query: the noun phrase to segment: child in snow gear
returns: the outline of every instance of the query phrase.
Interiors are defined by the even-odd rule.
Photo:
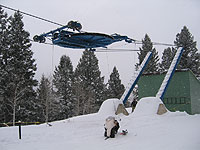
[[[110,118],[109,116],[106,120],[105,127],[105,131],[104,136],[107,137],[114,138],[115,136],[115,134],[117,134],[119,128],[119,124],[117,120],[115,120],[115,118],[110,116]]]

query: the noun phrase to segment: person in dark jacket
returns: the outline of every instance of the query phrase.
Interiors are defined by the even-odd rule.
[[[131,104],[132,109],[132,113],[133,112],[137,104],[137,100],[135,99],[134,99]]]
[[[115,134],[117,134],[119,128],[119,124],[117,120],[115,120],[114,123],[115,125],[112,129]],[[111,130],[111,132],[112,132],[112,131]]]

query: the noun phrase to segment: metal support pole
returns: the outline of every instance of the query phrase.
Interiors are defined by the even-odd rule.
[[[21,121],[17,122],[19,123],[19,139],[21,139]]]
[[[132,85],[128,91],[125,91],[121,99],[123,100],[123,104],[125,104],[128,99],[128,98],[133,90],[139,79],[148,63],[151,58],[153,54],[153,52],[148,52],[141,65],[140,66],[140,70],[139,68],[138,73]]]

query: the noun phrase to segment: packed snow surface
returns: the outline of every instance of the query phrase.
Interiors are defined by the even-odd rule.
[[[107,116],[114,116],[118,101],[115,99],[111,99],[104,102],[98,113],[75,117],[68,119],[51,123],[52,127],[45,124],[40,125],[24,126],[22,128],[22,140],[18,139],[18,127],[10,127],[0,128],[0,150],[200,150],[200,115],[189,115],[183,112],[168,112],[162,115],[158,115],[156,114],[158,106],[161,102],[160,99],[153,97],[148,97],[140,100],[134,112],[128,116],[121,115],[115,116],[120,124],[120,131],[124,129],[128,129],[128,134],[124,136],[119,134],[116,135],[116,138],[104,140],[104,123]]]

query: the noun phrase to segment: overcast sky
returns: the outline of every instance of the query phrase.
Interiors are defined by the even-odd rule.
[[[145,34],[148,34],[153,42],[169,43],[173,43],[178,32],[179,34],[183,26],[187,26],[190,32],[194,36],[194,40],[197,41],[197,47],[199,50],[200,42],[200,0],[0,0],[0,3],[7,6],[51,20],[64,25],[71,20],[78,20],[82,25],[84,31],[105,33],[107,34],[118,33],[138,40],[142,40]],[[76,67],[82,55],[82,50],[64,48],[37,43],[32,43],[32,48],[38,69],[35,76],[39,81],[43,73],[47,76],[52,75],[54,69],[59,63],[60,57],[65,54],[71,58],[74,68]],[[119,71],[122,82],[126,85],[134,74],[134,67],[136,62],[138,61],[136,52],[130,52],[108,53],[95,53],[99,61],[99,66],[103,76],[105,76],[106,82],[115,65]],[[31,39],[34,35],[44,33],[59,27],[49,23],[26,16],[24,16],[25,29],[30,33]],[[124,42],[120,42],[109,47],[111,48],[129,48],[136,49],[139,47],[133,44],[128,44]],[[162,46],[154,46],[161,56],[163,50],[168,47]],[[13,12],[5,9],[9,14],[13,14]]]

